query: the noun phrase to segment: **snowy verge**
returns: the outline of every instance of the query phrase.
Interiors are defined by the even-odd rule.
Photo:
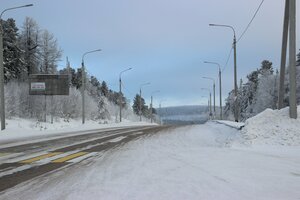
[[[209,200],[286,200],[299,199],[300,194],[299,185],[299,147],[275,146],[265,145],[261,148],[245,148],[241,149],[233,148],[232,144],[236,141],[240,141],[240,132],[224,125],[209,122],[205,124],[166,129],[156,134],[134,140],[115,149],[99,153],[98,156],[83,161],[72,167],[62,169],[54,173],[50,173],[27,182],[22,183],[0,194],[0,200],[22,199],[39,200],[55,200],[59,199],[70,200],[89,200],[106,199],[115,200],[119,199],[148,200],[196,200],[200,199]]]
[[[228,126],[232,128],[234,128],[240,130],[245,126],[245,123],[241,122],[236,122],[225,120],[213,120],[213,122],[214,122]]]
[[[46,122],[39,122],[32,120],[26,119],[15,118],[6,120],[7,125],[5,130],[0,132],[0,144],[9,143],[22,140],[28,140],[37,138],[50,137],[60,135],[67,135],[81,131],[87,132],[99,129],[114,128],[128,127],[135,126],[147,126],[152,125],[154,126],[158,124],[144,122],[132,122],[127,120],[123,120],[123,122],[119,123],[112,122],[106,123],[101,123],[94,121],[89,120],[82,124],[81,120],[71,120],[67,122],[63,120],[56,120],[53,124]]]
[[[246,120],[245,125],[241,132],[245,140],[250,144],[259,145],[265,145],[263,144],[275,145],[296,146],[300,145],[300,119],[293,119],[289,118],[289,107],[279,110],[266,109],[266,110],[255,116]],[[300,109],[298,106],[298,116],[300,116]]]

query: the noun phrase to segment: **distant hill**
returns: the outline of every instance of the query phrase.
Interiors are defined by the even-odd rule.
[[[197,106],[182,106],[170,107],[158,108],[156,109],[157,113],[164,124],[180,124],[178,125],[185,124],[200,124],[205,123],[208,119],[208,110],[207,106],[199,106],[195,105]]]

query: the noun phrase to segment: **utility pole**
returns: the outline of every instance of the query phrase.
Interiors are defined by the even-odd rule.
[[[200,89],[205,90],[209,92],[209,106],[210,114],[209,114],[211,118],[212,114],[212,107],[211,94],[211,90],[207,88],[202,88]]]
[[[8,8],[2,11],[0,15],[0,105],[1,125],[1,130],[4,130],[6,125],[5,124],[5,107],[4,88],[4,75],[3,56],[3,34],[2,19],[2,15],[7,11],[22,8],[29,7],[33,6],[33,4],[30,4],[26,5],[20,6],[9,8]]]
[[[66,63],[67,67],[66,65],[67,69],[68,76],[69,82],[69,87],[71,87],[72,83],[72,77],[70,63],[68,59],[68,57],[66,57]]]
[[[149,82],[147,83],[143,83],[145,84],[140,85],[140,92],[139,105],[139,109],[140,121],[142,121],[142,87],[146,85],[149,85],[151,83]]]
[[[122,86],[121,88],[122,83],[121,79],[121,75],[120,74],[119,81],[119,102],[120,116],[119,121],[122,122]]]
[[[290,118],[292,118],[296,119],[297,117],[297,111],[296,92],[296,0],[290,0],[290,4],[289,6],[290,10],[289,15],[289,25],[290,23],[289,32],[289,67],[290,95],[289,99],[290,105]]]
[[[235,105],[234,105],[235,107],[234,112],[235,122],[238,122],[239,121],[238,116],[238,100],[237,83],[237,69],[236,52],[236,39],[235,30],[234,33],[233,45],[234,49],[234,87],[235,101]]]
[[[85,72],[84,59],[82,59],[82,66],[81,70],[82,76],[82,92],[81,90],[82,94],[82,124],[86,123],[85,122],[85,93],[84,95],[85,91]]]
[[[280,80],[278,94],[278,109],[282,109],[283,108],[284,94],[284,89],[285,71],[286,62],[287,46],[288,35],[289,21],[289,1],[291,0],[286,0],[285,3],[284,21],[283,26],[282,44],[281,55],[280,75]]]
[[[120,114],[119,118],[120,117],[119,119],[121,123],[122,121],[122,82],[121,77],[122,73],[123,73],[132,69],[133,68],[128,68],[128,69],[121,71],[119,75],[119,104]]]
[[[0,105],[1,119],[1,130],[4,130],[5,128],[5,107],[4,90],[4,74],[3,57],[3,31],[1,22],[1,16],[0,18],[0,67],[1,65],[0,74],[0,84],[1,86],[0,91],[1,89],[0,93],[1,107]]]
[[[85,72],[84,57],[88,54],[96,52],[101,51],[101,49],[96,49],[98,50],[89,51],[83,54],[82,59],[82,65],[81,69],[82,73],[82,91],[81,89],[82,95],[82,124],[86,123],[85,122],[85,89],[86,79],[85,81],[86,77]]]
[[[220,120],[222,120],[222,83],[221,74],[221,70],[219,66],[219,88],[220,102]]]
[[[211,91],[209,95],[210,95],[210,117],[212,117],[212,106],[211,95]]]
[[[156,93],[161,92],[158,90],[153,92],[152,91],[151,98],[150,108],[150,112],[151,124],[153,121],[153,94]]]
[[[141,106],[142,102],[142,95],[141,97],[142,93],[141,89],[140,87],[140,92],[139,105],[139,111],[140,117],[140,121],[142,121],[142,104]]]
[[[151,124],[153,121],[153,111],[152,113],[153,105],[153,97],[151,94],[151,99],[150,108],[150,112]]]
[[[214,102],[214,116],[216,112],[215,105],[215,81],[214,80],[213,87],[213,91],[214,95],[213,93],[214,98],[213,96]]]
[[[236,51],[237,53],[236,46],[236,37],[235,28],[234,30],[233,26],[228,25],[216,24],[209,24],[209,26],[215,26],[224,27],[232,29],[234,35],[233,39],[234,57],[234,114],[235,122],[237,122],[239,121],[238,116],[238,102],[237,81],[237,58]]]
[[[220,104],[220,118],[222,121],[222,84],[221,71],[221,67],[219,63],[213,62],[204,61],[204,63],[209,64],[213,64],[218,66],[219,72],[219,88]]]
[[[202,78],[211,80],[212,82],[213,80],[213,92],[214,98],[213,96],[214,100],[214,117],[216,112],[215,107],[215,79],[210,77],[202,77]]]

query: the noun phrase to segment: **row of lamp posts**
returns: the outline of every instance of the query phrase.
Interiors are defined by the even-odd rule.
[[[234,117],[236,122],[238,122],[238,106],[237,83],[237,70],[236,51],[236,35],[235,30],[232,26],[228,25],[218,24],[209,24],[209,26],[221,27],[230,28],[233,32],[233,40],[234,58]],[[224,118],[223,117],[222,108],[222,84],[221,67],[219,63],[215,62],[204,61],[204,63],[209,64],[217,65],[219,69],[219,88],[220,106],[220,119]],[[215,109],[215,81],[213,78],[209,77],[202,77],[213,81],[213,85],[214,101],[214,113],[216,112]],[[210,110],[210,114],[211,116],[211,112]]]

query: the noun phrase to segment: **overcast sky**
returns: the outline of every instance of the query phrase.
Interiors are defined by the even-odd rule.
[[[6,12],[2,19],[14,18],[20,28],[26,16],[31,17],[36,20],[41,29],[47,29],[54,34],[63,50],[63,58],[59,64],[60,68],[65,65],[66,61],[65,57],[68,56],[73,68],[80,67],[82,54],[88,51],[101,48],[102,52],[91,54],[85,57],[85,64],[90,75],[94,75],[100,80],[105,80],[112,89],[118,91],[118,76],[121,71],[130,67],[134,69],[123,74],[122,79],[125,86],[124,90],[125,96],[131,100],[139,90],[141,84],[151,81],[151,85],[143,87],[143,96],[148,104],[152,92],[158,90],[162,91],[154,95],[154,104],[156,108],[161,100],[163,106],[207,104],[207,92],[200,89],[203,87],[212,88],[212,82],[200,77],[207,76],[216,78],[216,98],[219,99],[218,76],[217,66],[204,64],[204,60],[218,62],[224,67],[232,44],[233,34],[230,29],[207,26],[211,23],[228,24],[234,26],[238,37],[240,36],[252,17],[261,0],[137,0],[1,0],[1,10],[19,5],[33,3],[33,7]],[[248,31],[237,45],[237,55],[238,77],[245,79],[246,75],[260,66],[261,61],[265,59],[272,61],[275,68],[279,67],[284,4],[284,0],[265,0],[261,9]],[[233,56],[229,62],[223,73],[223,98],[227,97],[228,92],[233,88]],[[300,43],[298,25],[297,30],[297,50]],[[300,20],[297,14],[297,22]],[[299,3],[296,10],[300,8]]]

